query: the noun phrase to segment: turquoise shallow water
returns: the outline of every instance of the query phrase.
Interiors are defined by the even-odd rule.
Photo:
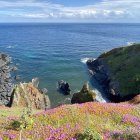
[[[40,81],[40,88],[46,87],[53,106],[58,104],[64,102],[65,98],[69,98],[62,95],[57,92],[56,85],[57,81],[62,79],[67,81],[69,83],[72,90],[72,93],[81,89],[82,85],[87,81],[91,82],[90,77],[88,73],[87,68],[85,64],[80,61],[85,61],[85,58],[95,58],[103,52],[119,46],[126,45],[130,42],[140,42],[140,24],[30,24],[23,24],[0,24],[0,51],[7,53],[12,57],[14,62],[19,64],[19,69],[18,73],[21,77],[21,81],[30,81],[34,77],[38,77]],[[94,80],[91,85],[92,88],[96,87],[97,85]]]

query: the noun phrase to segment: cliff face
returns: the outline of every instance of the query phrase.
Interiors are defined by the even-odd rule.
[[[4,105],[8,106],[10,103],[11,96],[13,91],[14,85],[12,82],[12,78],[11,77],[10,72],[12,69],[12,67],[10,65],[11,60],[9,56],[5,54],[1,54],[0,52],[0,105]]]
[[[1,105],[8,106],[13,106],[26,107],[30,107],[34,109],[45,109],[50,108],[50,101],[47,95],[47,89],[39,90],[38,87],[39,82],[37,78],[33,79],[32,82],[28,83],[21,83],[16,85],[15,86],[13,82],[14,80],[14,76],[11,76],[11,71],[13,71],[17,70],[17,68],[11,65],[11,59],[8,55],[0,53],[0,107]]]
[[[33,84],[34,83],[21,83],[17,85],[16,84],[15,90],[14,88],[12,103],[12,108],[13,106],[28,107],[28,108],[31,107],[33,109],[41,109],[46,110],[44,109],[50,108],[50,101],[47,95],[43,93],[44,92],[38,90]]]
[[[93,71],[93,75],[97,81],[101,84],[106,93],[110,99],[116,102],[121,101],[129,100],[130,99],[139,93],[140,93],[140,44],[135,44],[130,46],[118,48],[112,50],[99,56],[95,61],[89,60],[87,63],[89,69]]]

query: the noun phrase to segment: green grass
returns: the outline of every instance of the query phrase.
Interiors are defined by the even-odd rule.
[[[140,137],[139,131],[140,121],[139,107],[135,106],[125,103],[118,104],[108,103],[90,103],[70,105],[66,105],[53,109],[46,111],[42,111],[37,113],[33,113],[33,116],[20,117],[21,114],[17,108],[13,108],[14,114],[9,114],[9,109],[5,110],[6,116],[0,119],[0,137],[3,140],[11,140],[10,137],[14,140],[18,140],[20,136],[24,140],[28,139],[32,140],[36,139],[41,140],[59,140],[57,139],[64,140],[103,140],[119,140],[119,136],[123,140],[127,140],[130,138],[135,138],[139,139]],[[2,113],[3,114],[3,110],[0,114],[0,117]]]
[[[114,76],[113,78],[119,82],[120,86],[121,96],[123,97],[127,95],[134,95],[140,93],[140,44],[136,44],[134,45],[125,47],[114,49],[111,51],[100,56],[100,57],[104,58],[111,69],[112,72]]]

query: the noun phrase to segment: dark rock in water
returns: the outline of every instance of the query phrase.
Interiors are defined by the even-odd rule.
[[[16,75],[15,78],[16,81],[20,80],[20,76],[18,75]]]
[[[87,82],[85,85],[84,83],[82,90],[80,92],[76,93],[74,93],[72,98],[71,101],[72,104],[77,103],[82,103],[96,101],[96,93],[94,93],[91,89],[90,91],[89,86]]]
[[[4,54],[0,54],[0,105],[4,105],[9,106],[10,104],[10,98],[12,95],[14,87],[14,83],[13,85],[11,78],[12,80],[11,76],[10,71],[11,73],[11,67],[9,66],[11,61],[11,59],[8,55]]]
[[[60,81],[58,81],[58,90],[64,94],[65,95],[69,95],[71,90],[70,89],[69,84],[66,82],[62,80]]]

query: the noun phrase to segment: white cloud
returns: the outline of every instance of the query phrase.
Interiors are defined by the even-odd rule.
[[[118,20],[130,20],[128,19],[140,20],[140,11],[139,13],[140,7],[140,0],[104,0],[101,2],[96,3],[96,4],[78,7],[67,7],[63,5],[44,2],[41,2],[33,0],[24,0],[20,1],[20,0],[16,2],[6,1],[0,1],[0,15],[4,13],[10,16],[15,17],[31,18],[36,19],[54,19],[59,20],[63,19],[80,20],[93,20],[91,21],[97,20],[101,21],[102,20],[111,20],[109,21]]]

